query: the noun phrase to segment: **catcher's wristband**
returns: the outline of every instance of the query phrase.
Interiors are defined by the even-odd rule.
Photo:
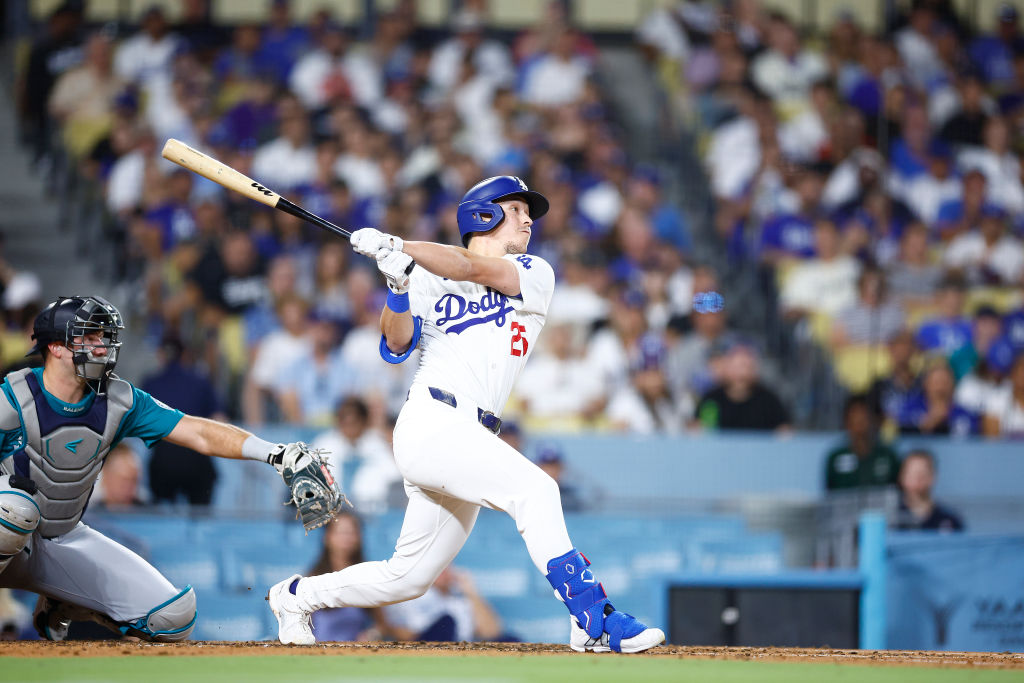
[[[259,438],[254,435],[250,435],[242,444],[241,453],[243,459],[254,460],[267,463],[270,453],[276,448],[276,444],[268,442]]]
[[[389,291],[386,302],[386,306],[395,313],[402,313],[408,311],[410,307],[408,292],[401,294],[396,294],[389,289]]]

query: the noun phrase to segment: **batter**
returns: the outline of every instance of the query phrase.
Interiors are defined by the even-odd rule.
[[[548,210],[548,200],[514,176],[499,176],[482,181],[467,192],[458,208],[458,225],[465,248],[422,242],[408,242],[369,228],[355,231],[350,240],[356,252],[374,258],[391,291],[381,317],[381,356],[390,363],[403,362],[419,345],[421,362],[394,430],[395,460],[405,479],[409,503],[394,554],[389,560],[358,564],[335,573],[311,577],[292,576],[270,588],[270,605],[279,623],[279,639],[286,644],[314,644],[309,616],[312,611],[343,606],[372,607],[420,597],[456,556],[470,534],[481,506],[504,511],[515,520],[532,560],[570,612],[570,645],[573,650],[639,652],[662,643],[664,634],[613,608],[584,555],[576,550],[567,535],[557,483],[499,437],[500,414],[544,324],[556,280],[549,263],[526,253],[533,221]]]

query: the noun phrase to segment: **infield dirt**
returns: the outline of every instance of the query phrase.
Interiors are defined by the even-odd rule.
[[[50,658],[59,657],[206,656],[300,655],[319,656],[355,656],[364,657],[378,655],[443,656],[483,656],[565,655],[571,652],[566,645],[514,643],[379,643],[373,644],[321,643],[311,646],[284,646],[271,642],[196,641],[178,644],[159,644],[117,641],[78,641],[55,643],[36,641],[12,641],[0,643],[0,657]],[[921,666],[1024,670],[1024,653],[997,653],[847,650],[782,648],[737,648],[663,646],[634,657],[678,658],[762,661],[821,662],[883,666]]]

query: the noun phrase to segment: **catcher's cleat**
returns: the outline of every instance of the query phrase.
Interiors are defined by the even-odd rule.
[[[36,604],[33,615],[33,624],[40,637],[47,640],[59,642],[66,639],[71,621],[65,609],[65,603],[40,595]]]
[[[665,641],[665,634],[661,629],[648,627],[630,615],[609,609],[604,619],[604,630],[599,638],[593,638],[581,628],[575,618],[570,616],[571,631],[570,638],[570,649],[579,652],[604,652],[615,651],[623,653],[638,653],[659,645]]]
[[[297,604],[297,598],[290,590],[291,583],[299,581],[301,576],[296,574],[275,585],[270,589],[268,598],[271,609],[277,619],[279,626],[279,639],[282,644],[307,645],[315,644],[316,640],[312,632],[310,613],[301,609]]]

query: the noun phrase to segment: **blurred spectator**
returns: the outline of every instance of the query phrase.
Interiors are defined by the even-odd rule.
[[[584,332],[580,325],[549,318],[539,346],[523,370],[515,392],[522,401],[522,411],[529,420],[547,428],[574,429],[582,427],[599,416],[606,403],[603,382],[584,358]]]
[[[181,43],[180,37],[171,31],[163,8],[157,4],[148,8],[140,18],[139,30],[133,35],[122,42],[115,56],[114,65],[115,72],[122,78],[143,87],[154,101],[148,103],[151,108],[157,105],[158,101],[167,99],[165,91],[170,88],[169,77],[172,60]]]
[[[551,108],[569,104],[579,100],[583,93],[584,84],[590,73],[590,64],[586,59],[575,53],[577,41],[576,33],[564,29],[555,39],[550,51],[537,59],[527,72],[522,87],[522,97],[525,102],[544,108]]]
[[[814,227],[815,219],[819,212],[824,183],[824,179],[819,169],[815,167],[804,167],[798,173],[794,182],[794,187],[799,204],[799,209],[793,212],[781,213],[767,220],[762,227],[760,238],[760,256],[762,261],[772,264],[788,259],[806,259],[815,256],[815,242]]]
[[[987,200],[1006,212],[1018,213],[1024,210],[1024,188],[1021,177],[1021,166],[1018,156],[1011,147],[1011,131],[1008,123],[1003,117],[993,116],[987,122],[983,130],[983,147],[966,147],[959,153],[958,164],[963,169],[980,169],[987,179]]]
[[[278,401],[286,379],[284,374],[298,359],[311,356],[312,339],[310,332],[309,303],[295,294],[284,296],[276,305],[281,327],[270,333],[260,341],[255,351],[243,389],[243,413],[245,421],[251,425],[264,424],[269,406],[275,406],[275,410],[281,410]],[[281,418],[276,414],[271,415],[275,418]]]
[[[833,316],[856,303],[856,283],[859,267],[855,259],[840,252],[840,234],[834,222],[821,218],[814,225],[815,257],[798,263],[786,275],[780,296],[780,304],[787,317],[796,318],[819,313]]]
[[[979,146],[983,145],[983,135],[988,119],[988,113],[985,108],[986,98],[984,86],[978,74],[970,72],[960,78],[958,86],[959,100],[959,109],[942,127],[938,136],[950,144]]]
[[[567,483],[564,478],[565,469],[564,454],[560,445],[550,441],[544,441],[536,449],[535,462],[542,470],[558,483],[560,492],[563,512],[578,512],[584,509],[584,501],[577,491],[576,487]]]
[[[1024,434],[1024,353],[1018,353],[1010,366],[1008,380],[1002,387],[989,398],[984,408],[983,433],[988,437],[1021,438]]]
[[[359,509],[368,512],[381,512],[388,506],[391,489],[401,484],[402,478],[394,462],[392,448],[379,431],[371,428],[369,422],[370,414],[366,402],[357,396],[347,396],[339,402],[335,411],[335,420],[333,428],[318,435],[311,444],[313,448],[325,451],[327,460],[334,476]]]
[[[290,112],[285,115],[280,115],[280,136],[257,149],[252,162],[252,174],[262,182],[280,192],[288,191],[313,182],[316,169],[316,155],[309,138],[309,122],[304,112]]]
[[[316,110],[337,102],[354,102],[363,107],[372,107],[383,95],[382,75],[379,68],[367,54],[351,47],[351,38],[346,28],[330,22],[324,29],[319,40],[319,47],[300,58],[294,66],[289,77],[289,86],[308,110]]]
[[[997,207],[990,206],[983,209],[978,230],[961,234],[951,241],[945,251],[943,260],[946,267],[962,271],[970,283],[976,285],[1013,285],[1018,283],[1024,273],[1024,248],[1019,239],[1006,233],[1006,213]]]
[[[201,63],[210,65],[217,50],[221,48],[227,43],[228,37],[224,28],[211,20],[210,0],[185,0],[182,4],[182,14],[179,21],[174,27],[174,33],[178,34],[189,47],[193,51],[198,55]]]
[[[466,58],[470,59],[476,72],[487,75],[496,85],[514,82],[515,68],[507,48],[496,40],[487,39],[484,34],[484,19],[481,13],[467,6],[455,14],[450,24],[455,35],[439,44],[432,52],[427,73],[431,85],[439,98],[447,95],[454,87],[460,72],[459,66]]]
[[[311,38],[309,29],[294,24],[290,12],[291,0],[273,0],[270,5],[268,19],[263,29],[260,52],[262,62],[271,69],[277,82],[281,83],[286,82],[295,64],[311,46]]]
[[[956,404],[954,396],[955,379],[947,361],[943,358],[935,358],[922,374],[920,391],[912,394],[904,404],[898,419],[900,433],[908,434],[930,434],[964,436],[980,432],[979,416],[968,411]]]
[[[318,641],[362,642],[376,640],[385,635],[409,635],[403,633],[397,634],[392,632],[389,626],[384,620],[381,608],[366,609],[355,607],[343,607],[318,610],[312,616],[312,626]],[[307,576],[317,576],[337,572],[364,561],[361,520],[353,513],[343,509],[324,529],[321,552]]]
[[[628,205],[642,212],[650,223],[657,240],[684,253],[688,253],[692,248],[690,232],[685,216],[673,203],[664,199],[662,189],[664,181],[657,169],[649,166],[637,166],[630,179],[626,195]]]
[[[311,344],[308,351],[294,360],[290,368],[286,368],[282,377],[279,401],[284,420],[293,423],[324,427],[330,424],[337,405],[344,396],[355,393],[359,383],[359,369],[348,365],[338,352],[338,328],[335,322],[314,313],[310,320],[310,330]]]
[[[940,208],[944,203],[957,200],[962,196],[962,182],[954,168],[952,151],[946,143],[935,139],[928,147],[925,157],[926,165],[924,171],[902,182],[895,183],[890,192],[910,208],[917,218],[929,226],[934,226],[938,219]]]
[[[645,313],[646,298],[642,291],[634,289],[620,289],[612,302],[608,326],[597,332],[590,340],[586,361],[593,374],[601,379],[605,394],[610,396],[628,384],[629,359],[647,328]]]
[[[912,222],[903,229],[899,244],[899,256],[887,267],[887,279],[892,296],[903,306],[907,308],[930,304],[943,277],[942,267],[933,262],[929,248],[927,228],[921,222]]]
[[[987,203],[987,180],[985,175],[980,169],[971,169],[964,173],[962,183],[962,195],[958,198],[948,199],[940,205],[936,219],[936,228],[939,236],[946,242],[977,227],[981,221],[983,213],[991,205]]]
[[[695,411],[695,417],[700,426],[714,430],[787,430],[790,425],[789,413],[775,393],[759,381],[760,370],[757,352],[747,343],[734,343],[724,357],[721,383],[714,387],[701,397]]]
[[[942,66],[933,41],[937,19],[931,6],[924,2],[914,2],[911,8],[907,25],[894,35],[895,43],[911,80],[921,89],[941,75]]]
[[[31,625],[32,617],[32,611],[16,599],[10,588],[0,588],[0,641],[9,641],[27,639],[21,635],[28,632],[34,633],[34,629]]]
[[[48,16],[43,34],[31,46],[24,74],[19,82],[18,93],[19,124],[22,132],[32,149],[35,162],[39,162],[50,150],[50,140],[52,132],[48,106],[52,90],[60,76],[78,66],[83,59],[81,28],[83,16],[83,8],[78,2],[68,1],[56,6]]]
[[[937,316],[923,321],[918,329],[916,340],[917,345],[924,353],[939,353],[948,358],[971,342],[971,323],[964,314],[967,286],[963,277],[953,273],[945,277],[940,284],[936,298]]]
[[[896,484],[900,461],[895,452],[879,440],[877,421],[869,399],[861,394],[848,397],[843,410],[843,425],[846,433],[844,442],[826,455],[826,490],[835,490]]]
[[[917,351],[914,334],[908,330],[901,330],[890,337],[887,344],[890,370],[888,376],[876,379],[869,390],[868,398],[872,408],[877,416],[894,426],[898,423],[899,416],[903,413],[906,402],[919,391],[920,381],[915,365],[915,358]]]
[[[190,295],[197,305],[205,305],[222,313],[238,314],[265,298],[264,268],[250,236],[241,230],[231,232],[224,236],[222,241],[210,243],[194,269],[187,275],[192,291]]]
[[[653,333],[649,333],[640,339],[629,363],[629,384],[612,394],[606,410],[606,416],[613,428],[639,434],[663,433],[676,434],[682,430],[689,415],[693,414],[693,401],[681,402],[675,400],[670,392],[665,370],[667,352],[663,340]]]
[[[49,99],[48,105],[50,116],[62,127],[65,146],[74,158],[79,159],[86,155],[108,132],[112,121],[113,107],[115,100],[125,87],[125,82],[113,73],[112,64],[113,47],[110,39],[104,34],[93,34],[86,44],[83,65],[67,71],[58,78]]]
[[[123,443],[114,447],[106,457],[94,497],[90,502],[90,511],[96,512],[105,511],[112,512],[129,510],[144,505],[139,486],[141,470],[138,456],[132,448]]]
[[[806,106],[811,85],[827,75],[827,65],[821,55],[803,48],[796,28],[786,16],[780,13],[773,13],[768,19],[768,50],[764,51],[751,63],[750,72],[753,81],[761,91],[767,93],[786,114],[794,114]]]
[[[959,383],[965,376],[974,371],[981,365],[987,366],[981,374],[985,374],[996,368],[989,368],[989,356],[997,342],[1009,345],[1005,340],[1001,339],[1003,332],[1002,318],[992,306],[982,305],[975,312],[969,328],[969,336],[965,344],[959,347],[950,357],[950,364]]]
[[[1024,37],[1020,34],[1018,24],[1018,10],[1012,3],[1004,2],[998,6],[996,31],[994,35],[984,35],[975,40],[970,46],[971,60],[978,64],[987,83],[1000,89],[1013,84],[1012,60],[1014,55],[1024,51]]]
[[[386,606],[384,612],[387,620],[395,626],[415,634],[414,639],[420,641],[437,642],[506,641],[515,639],[503,634],[503,627],[500,617],[486,599],[481,596],[470,572],[449,565],[438,577],[425,594],[418,598]]]
[[[145,377],[139,387],[168,406],[198,417],[225,420],[226,416],[214,387],[207,376],[197,371],[180,338],[168,333],[161,341],[158,355],[161,366],[158,371]],[[155,444],[148,462],[148,482],[153,501],[175,503],[182,496],[192,505],[207,505],[211,503],[217,476],[217,470],[210,458],[184,447],[162,440]]]
[[[837,317],[833,328],[832,341],[833,346],[841,346],[849,344],[876,344],[890,338],[901,329],[904,323],[904,314],[899,304],[890,300],[888,296],[887,284],[884,272],[876,268],[865,267],[860,274],[857,283],[858,298],[856,303],[842,310]]]
[[[907,453],[900,467],[898,481],[901,493],[898,518],[896,524],[898,530],[964,531],[964,526],[958,514],[934,501],[932,495],[936,477],[936,460],[930,451],[923,449],[914,449]]]

